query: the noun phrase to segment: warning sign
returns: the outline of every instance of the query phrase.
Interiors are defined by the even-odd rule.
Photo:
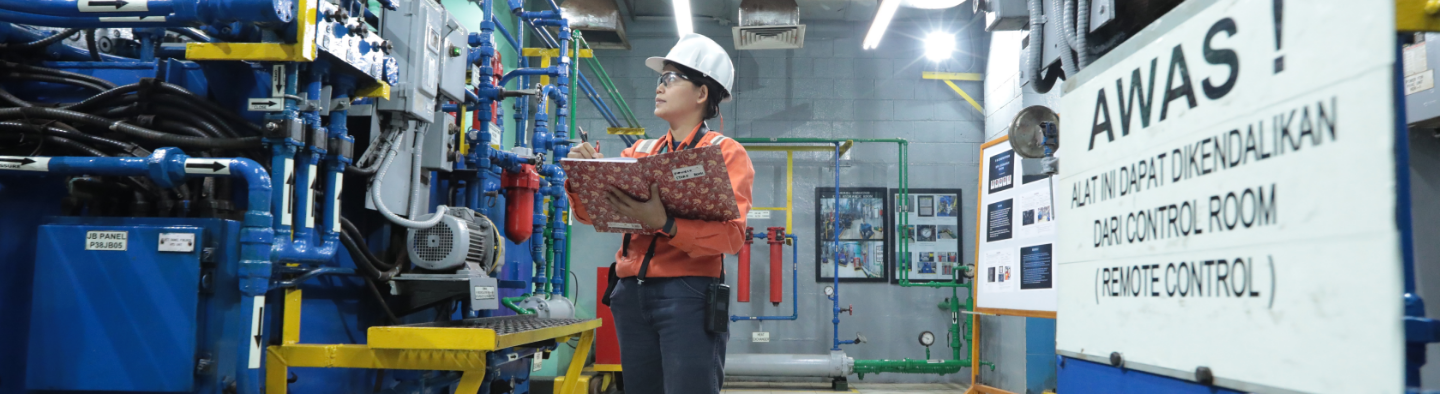
[[[1215,384],[1244,391],[1353,392],[1403,392],[1402,261],[1397,216],[1395,101],[1396,40],[1393,3],[1372,2],[1361,8],[1341,0],[1217,0],[1184,3],[1151,27],[1113,50],[1074,81],[1066,81],[1061,107],[1062,172],[1055,183],[1059,239],[1052,250],[1025,251],[1019,258],[1022,287],[1040,279],[1026,270],[1032,262],[1053,258],[1059,294],[1057,344],[1059,354],[1108,363],[1111,353],[1123,354],[1125,368],[1190,379],[1199,366],[1215,371]],[[1344,374],[1333,374],[1332,360],[1363,353],[1367,361]],[[1344,272],[1364,272],[1364,284],[1358,283]]]

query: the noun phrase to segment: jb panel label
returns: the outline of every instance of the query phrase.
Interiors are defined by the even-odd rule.
[[[128,231],[88,231],[86,234],[86,250],[121,251],[127,250],[128,244]]]
[[[1393,2],[1325,0],[1214,0],[1186,2],[1067,83],[1061,100],[1062,171],[1055,183],[1059,238],[1052,251],[1025,249],[1019,257],[1022,287],[1045,280],[1042,262],[1052,259],[1059,290],[1057,348],[1062,355],[1103,361],[1120,352],[1126,367],[1191,379],[1199,366],[1215,371],[1215,384],[1244,391],[1353,392],[1403,392],[1402,259],[1397,217],[1395,90],[1396,41]],[[1365,359],[1345,374],[1332,373],[1331,360],[1360,355]],[[1344,272],[1364,272],[1362,284]]]

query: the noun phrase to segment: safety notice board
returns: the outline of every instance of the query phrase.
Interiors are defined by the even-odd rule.
[[[1025,176],[1019,168],[1021,158],[1014,153],[1006,137],[982,144],[976,219],[976,311],[987,313],[1055,318],[1057,282],[1055,278],[1053,250],[1057,235],[1056,216],[1053,208],[1049,176]]]
[[[1124,368],[1187,380],[1212,373],[1214,385],[1249,392],[1394,393],[1404,392],[1403,262],[1399,216],[1405,215],[1407,164],[1396,157],[1406,140],[1396,138],[1396,2],[1339,0],[1213,0],[1185,2],[1064,84],[1061,103],[1061,172],[1055,181],[1059,239],[1053,250],[1058,291],[1057,353],[1110,365],[1111,356],[1123,359]],[[1343,372],[1336,369],[1335,360],[1346,360]]]

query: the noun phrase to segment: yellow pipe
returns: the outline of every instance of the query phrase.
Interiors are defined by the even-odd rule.
[[[282,337],[282,343],[287,345],[299,343],[301,307],[303,298],[303,292],[297,287],[285,289]]]
[[[786,179],[787,183],[786,192],[786,204],[785,208],[786,216],[786,231],[791,232],[795,231],[792,221],[793,215],[793,155],[794,151],[787,151],[786,166]]]

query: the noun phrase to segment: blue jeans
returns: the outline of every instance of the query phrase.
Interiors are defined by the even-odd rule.
[[[705,291],[715,278],[701,277],[680,277],[676,278],[650,278],[642,286],[633,278],[621,278],[614,290],[610,306],[615,320],[625,378],[624,385],[626,394],[718,394],[723,382],[726,344],[730,334],[710,334],[704,328],[706,304]]]

